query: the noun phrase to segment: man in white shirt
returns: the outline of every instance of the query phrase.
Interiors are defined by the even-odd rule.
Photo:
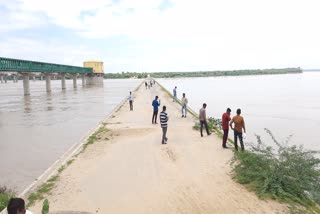
[[[130,93],[128,97],[130,107],[130,111],[133,111],[133,98],[134,100],[131,90]]]
[[[182,118],[185,117],[186,119],[187,112],[187,108],[188,100],[185,95],[185,93],[183,93],[183,96],[181,100],[182,104]]]

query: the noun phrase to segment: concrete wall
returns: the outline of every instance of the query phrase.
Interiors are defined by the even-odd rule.
[[[86,85],[103,85],[103,76],[101,75],[90,75],[86,77]]]

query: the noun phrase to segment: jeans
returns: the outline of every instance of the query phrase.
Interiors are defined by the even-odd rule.
[[[177,101],[177,95],[174,95],[173,98],[173,102]]]
[[[130,111],[133,111],[133,101],[131,99],[129,102],[130,107]]]
[[[242,152],[244,149],[243,139],[242,136],[242,132],[237,132],[239,131],[234,130],[234,140],[235,150],[238,151],[238,149],[237,138],[239,137],[241,148]]]
[[[162,134],[163,132],[162,137],[162,143],[166,143],[165,142],[167,139],[166,135],[167,131],[167,127],[162,127]]]
[[[206,129],[207,135],[209,135],[208,124],[207,126],[207,121],[200,121],[200,132],[202,137],[203,135],[203,125],[204,125]]]
[[[186,105],[182,105],[182,116],[186,116],[187,114],[187,106]]]
[[[153,112],[152,123],[157,123],[157,117],[158,111],[155,111]]]
[[[228,133],[229,129],[223,129],[223,141],[222,146],[225,147],[226,147],[227,140],[228,138]]]

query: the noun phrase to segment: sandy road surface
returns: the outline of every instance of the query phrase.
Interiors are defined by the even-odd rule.
[[[221,149],[221,140],[214,135],[201,137],[197,131],[191,130],[195,120],[190,115],[186,118],[181,118],[180,106],[172,101],[158,85],[147,91],[143,86],[135,92],[134,111],[129,111],[128,102],[108,120],[106,127],[111,130],[102,135],[102,140],[92,145],[82,154],[62,173],[55,189],[49,197],[51,211],[73,210],[94,213],[112,214],[187,213],[193,214],[200,213],[287,213],[286,207],[277,203],[259,200],[253,193],[249,192],[242,186],[236,183],[231,179],[229,162],[232,157],[232,151]],[[156,94],[161,98],[161,105],[166,105],[169,116],[168,145],[161,145],[161,126],[151,124],[152,109],[151,102]],[[41,204],[39,203],[29,209],[36,213],[40,213]]]

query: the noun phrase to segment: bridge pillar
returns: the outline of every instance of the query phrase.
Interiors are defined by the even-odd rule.
[[[31,76],[33,77],[33,81],[36,81],[36,75]]]
[[[103,76],[100,74],[89,74],[88,76],[87,74],[86,80],[86,84],[89,85],[103,85]]]
[[[46,90],[47,92],[51,92],[51,75],[49,74],[45,74],[46,86]]]
[[[4,82],[7,83],[7,74],[5,74],[4,77]]]
[[[24,95],[30,95],[30,90],[29,77],[29,73],[22,73],[23,79],[23,85],[24,91]]]
[[[13,74],[13,82],[16,83],[18,82],[18,76],[15,74]]]
[[[43,79],[43,75],[41,73],[40,78],[41,82]]]
[[[73,74],[73,87],[76,88],[77,88],[77,74]]]
[[[65,73],[62,73],[61,76],[61,80],[62,90],[65,90],[66,88],[66,82],[65,77]]]

